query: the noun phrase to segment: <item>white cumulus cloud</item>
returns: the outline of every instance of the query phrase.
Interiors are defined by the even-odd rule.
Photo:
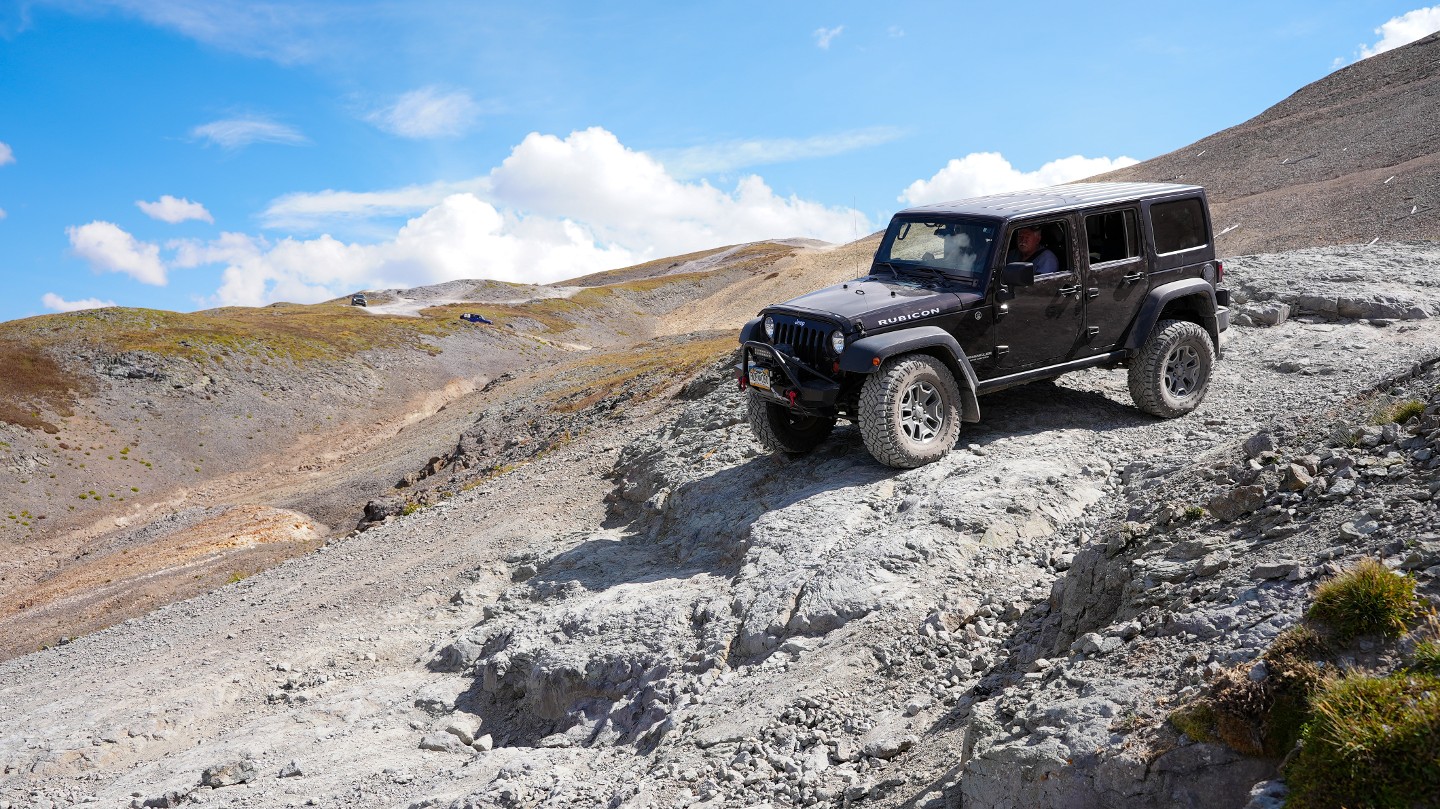
[[[951,161],[928,180],[916,180],[905,189],[898,199],[913,205],[918,205],[1065,183],[1135,164],[1137,160],[1127,157],[1109,158],[1105,157],[1089,158],[1077,155],[1048,162],[1033,172],[1021,172],[998,152],[976,152]]]
[[[250,116],[218,120],[194,127],[191,131],[191,136],[230,149],[240,148],[255,143],[270,143],[294,145],[308,142],[304,135],[292,127],[275,122],[267,118]]]
[[[55,312],[70,312],[82,310],[117,306],[115,302],[107,300],[102,300],[95,298],[89,298],[73,301],[68,301],[56,294],[48,292],[42,296],[42,302],[45,307]]]
[[[776,194],[757,176],[743,177],[730,192],[705,183],[676,179],[655,157],[626,148],[611,132],[595,127],[564,137],[531,133],[488,175],[461,183],[418,186],[384,192],[357,193],[333,191],[312,195],[291,195],[272,203],[266,218],[303,217],[310,222],[414,209],[415,215],[391,237],[368,244],[347,242],[327,235],[312,239],[287,238],[274,242],[241,234],[227,234],[212,242],[171,242],[175,266],[225,265],[216,303],[258,305],[279,300],[314,303],[355,288],[408,287],[464,277],[541,283],[721,245],[796,236],[843,242],[870,231],[870,222],[858,212]]]
[[[3,142],[0,142],[0,166],[2,166],[15,161],[15,160],[12,148],[7,144]]]
[[[68,227],[66,231],[75,254],[89,263],[95,270],[124,273],[143,283],[160,286],[167,285],[167,271],[160,258],[158,245],[138,240],[115,224],[104,221],[95,221],[85,225]]]
[[[135,204],[151,218],[173,224],[193,219],[213,223],[214,219],[208,210],[200,203],[168,195],[162,195],[159,200],[152,202],[137,200]]]
[[[1359,58],[1363,59],[1408,44],[1440,30],[1440,5],[1413,10],[1387,21],[1374,31],[1381,37],[1372,45],[1360,45]]]
[[[828,50],[833,40],[843,32],[844,26],[842,25],[831,28],[822,27],[815,30],[812,34],[816,41],[817,47]]]
[[[418,139],[452,137],[463,134],[471,128],[481,113],[481,106],[465,91],[444,91],[435,87],[425,87],[404,94],[392,105],[371,113],[367,119],[383,130],[407,138]]]

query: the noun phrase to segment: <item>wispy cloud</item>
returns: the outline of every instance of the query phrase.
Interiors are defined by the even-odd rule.
[[[903,135],[902,131],[892,127],[873,127],[859,130],[794,139],[760,139],[731,141],[657,153],[657,157],[673,175],[684,178],[724,172],[746,167],[833,156],[894,141]]]
[[[47,292],[42,297],[42,302],[45,307],[55,312],[70,312],[82,310],[117,306],[114,301],[89,298],[73,301],[68,301],[55,293]]]
[[[48,4],[76,14],[117,13],[137,18],[151,25],[172,30],[211,47],[286,64],[310,61],[315,57],[337,22],[342,19],[342,11],[327,9],[324,3],[254,0],[239,3],[222,0],[48,0]]]
[[[201,203],[164,194],[158,201],[150,202],[137,200],[135,204],[146,214],[154,219],[174,224],[193,219],[213,223],[213,217]]]
[[[104,221],[95,221],[85,225],[68,227],[66,231],[75,254],[89,263],[94,270],[124,273],[143,283],[159,286],[167,284],[166,269],[160,258],[158,245],[139,240],[113,223]]]
[[[418,139],[452,137],[464,134],[473,126],[481,113],[481,106],[466,92],[459,90],[446,91],[432,86],[418,89],[401,95],[394,104],[375,111],[366,116],[367,120],[383,130],[402,137]]]
[[[220,120],[197,126],[191,130],[191,136],[230,149],[240,148],[255,143],[271,143],[295,145],[307,143],[308,139],[295,128],[261,117],[240,117]]]
[[[1413,10],[1387,21],[1373,32],[1381,36],[1374,44],[1360,46],[1359,58],[1363,59],[1408,44],[1440,30],[1440,5]]]
[[[833,28],[828,28],[822,27],[815,30],[812,34],[816,41],[817,46],[822,49],[828,50],[833,40],[842,33],[845,26],[841,25]]]
[[[322,229],[346,220],[362,220],[412,215],[437,205],[447,197],[459,193],[483,192],[488,186],[488,179],[483,177],[456,182],[442,182],[369,192],[326,190],[320,192],[287,194],[272,201],[259,216],[263,227],[294,231],[306,231]]]
[[[900,25],[893,25],[889,27],[887,32],[889,37],[894,38],[903,38],[906,32]]]
[[[1034,172],[1023,172],[1015,168],[1001,153],[979,151],[951,161],[928,180],[917,180],[908,186],[898,199],[916,205],[1066,183],[1134,164],[1137,160],[1127,157],[1110,158],[1106,157],[1089,158],[1077,155],[1047,162]]]
[[[2,166],[15,161],[15,160],[12,148],[7,144],[3,142],[0,142],[0,166]]]

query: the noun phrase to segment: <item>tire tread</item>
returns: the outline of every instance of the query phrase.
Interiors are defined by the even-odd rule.
[[[1136,406],[1144,412],[1163,418],[1175,418],[1193,411],[1203,400],[1208,390],[1215,362],[1214,349],[1208,333],[1199,325],[1190,321],[1168,319],[1158,322],[1138,353],[1130,362],[1127,377],[1128,387]],[[1164,363],[1172,348],[1186,340],[1193,340],[1199,349],[1205,369],[1204,378],[1197,391],[1179,404],[1170,402],[1164,389]]]

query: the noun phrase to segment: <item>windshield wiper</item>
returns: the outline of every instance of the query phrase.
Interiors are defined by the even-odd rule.
[[[948,279],[948,276],[942,271],[932,267],[917,264],[915,265],[910,265],[906,267],[907,272],[924,273],[928,274],[937,280],[942,282]]]
[[[892,274],[892,276],[898,279],[899,273],[896,267],[892,263],[884,261],[876,261],[875,263],[889,269]]]

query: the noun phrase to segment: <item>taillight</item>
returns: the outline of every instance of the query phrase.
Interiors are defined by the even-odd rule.
[[[1215,262],[1216,270],[1216,285],[1223,283],[1224,277],[1224,269],[1223,262],[1218,260]]]

